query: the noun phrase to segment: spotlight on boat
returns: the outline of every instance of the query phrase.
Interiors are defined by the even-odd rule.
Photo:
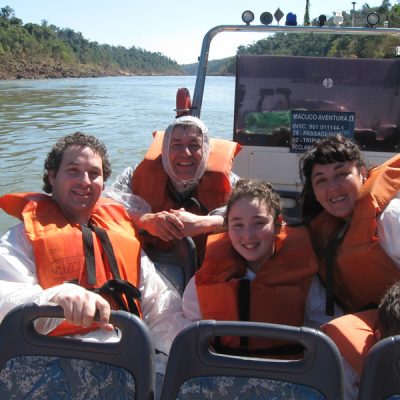
[[[251,11],[249,10],[247,10],[242,13],[242,21],[247,25],[249,25],[254,19],[254,13]]]
[[[271,13],[267,12],[263,12],[260,17],[260,20],[263,25],[268,25],[272,23],[273,19],[273,17]]]
[[[318,18],[318,25],[322,27],[323,26],[325,25],[327,18],[326,16],[322,14],[322,16],[321,14]]]
[[[379,14],[375,12],[372,12],[367,15],[366,19],[369,27],[373,27],[378,24],[380,19]]]
[[[295,13],[289,12],[288,14],[287,12],[285,24],[287,26],[297,26],[297,17]]]

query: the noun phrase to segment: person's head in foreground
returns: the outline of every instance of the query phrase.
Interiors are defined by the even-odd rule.
[[[182,193],[194,189],[205,172],[210,150],[208,132],[208,128],[199,118],[191,116],[183,116],[173,121],[165,130],[162,148],[162,160],[164,169],[178,192]]]
[[[73,223],[87,223],[94,206],[99,198],[104,187],[104,183],[111,174],[111,167],[105,145],[93,136],[77,132],[59,139],[48,154],[44,164],[43,189],[46,193],[52,194],[52,198],[59,206],[69,221]]]
[[[302,211],[304,222],[308,222],[321,211],[323,210],[336,217],[349,221],[353,213],[358,195],[367,175],[366,165],[360,149],[353,141],[340,134],[339,135],[331,136],[316,142],[313,147],[303,154],[300,161],[300,172],[303,184],[302,198],[303,200],[303,207]]]
[[[259,180],[251,179],[240,179],[236,184],[233,190],[227,205],[225,220],[228,230],[230,239],[234,248],[247,262],[248,267],[256,272],[270,259],[274,252],[275,236],[279,232],[281,225],[281,221],[282,203],[279,195],[275,192],[270,184]]]
[[[386,291],[382,297],[380,303],[378,307],[378,339],[382,339],[387,337],[396,335],[400,334],[400,282],[397,282],[388,289]]]

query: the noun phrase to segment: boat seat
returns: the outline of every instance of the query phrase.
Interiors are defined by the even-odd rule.
[[[212,399],[309,399],[318,400],[322,399],[337,400],[343,399],[343,373],[340,353],[333,341],[320,331],[310,328],[261,323],[203,320],[190,325],[178,334],[173,343],[168,360],[161,396],[161,400]],[[301,344],[305,349],[303,358],[294,360],[272,359],[216,353],[210,345],[210,341],[217,336],[245,336],[282,339]]]
[[[181,240],[175,240],[173,249],[167,250],[159,250],[152,247],[144,247],[145,252],[155,265],[156,269],[164,280],[165,279],[175,287],[182,297],[185,287],[197,269],[197,256],[196,247],[193,239],[189,237],[186,237]]]
[[[153,399],[155,381],[154,356],[155,352],[148,327],[138,317],[123,311],[111,311],[111,322],[118,327],[121,333],[121,341],[113,343],[98,343],[60,337],[46,336],[38,333],[34,327],[33,320],[42,317],[52,317],[63,318],[63,309],[58,306],[39,306],[32,303],[17,306],[6,315],[0,326],[0,399],[80,399],[90,400],[99,399]]]
[[[295,225],[301,223],[302,219],[301,211],[301,193],[294,191],[281,190],[277,190],[277,191],[281,198],[284,204],[283,213],[284,221],[291,225]]]
[[[400,398],[400,335],[388,337],[379,341],[369,350],[362,371],[359,388],[358,400],[375,400]]]

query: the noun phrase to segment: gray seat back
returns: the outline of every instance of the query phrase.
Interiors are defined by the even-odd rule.
[[[372,347],[367,355],[362,372],[359,389],[359,399],[364,400],[377,400],[391,398],[391,395],[400,400],[400,335],[386,338],[378,342]]]
[[[182,331],[174,340],[168,361],[161,398],[162,400],[181,399],[228,399],[241,398],[278,399],[325,399],[334,400],[343,399],[343,373],[340,354],[334,342],[320,331],[304,327],[300,328],[282,325],[248,322],[229,322],[205,320],[193,324]],[[210,346],[210,339],[226,335],[233,335],[282,339],[301,344],[305,349],[304,358],[293,360],[272,359],[237,356],[215,353]]]
[[[154,248],[144,248],[145,252],[153,262],[158,272],[171,283],[176,289],[182,295],[187,284],[197,269],[197,256],[196,247],[192,238],[186,237],[181,240],[176,240],[174,244],[174,248],[170,250],[158,250]]]
[[[138,317],[123,311],[112,311],[111,322],[118,327],[122,334],[120,342],[111,343],[98,343],[60,337],[45,336],[38,333],[34,327],[33,321],[40,317],[63,317],[63,310],[57,306],[41,306],[29,303],[17,307],[8,313],[0,325],[0,398],[27,399],[127,399],[153,399],[155,382],[154,349],[148,328]]]

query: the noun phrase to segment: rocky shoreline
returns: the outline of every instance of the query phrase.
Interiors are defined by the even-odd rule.
[[[38,79],[71,78],[96,77],[113,76],[159,75],[154,73],[148,73],[141,71],[128,71],[117,69],[103,69],[98,66],[80,64],[77,66],[51,62],[14,61],[2,60],[0,58],[0,80]],[[181,75],[182,71],[171,71],[171,74]],[[164,73],[161,75],[168,75]]]

